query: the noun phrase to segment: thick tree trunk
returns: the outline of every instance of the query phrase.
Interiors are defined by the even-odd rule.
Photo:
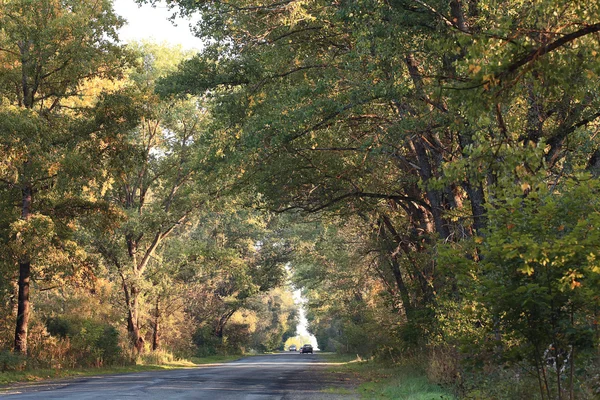
[[[433,169],[427,155],[427,151],[420,139],[414,139],[411,142],[419,167],[419,174],[426,187],[425,190],[426,197],[429,202],[431,209],[431,214],[433,218],[436,230],[442,240],[447,240],[450,236],[450,232],[448,224],[444,217],[443,195],[442,190],[430,188],[426,186],[433,177]]]
[[[122,276],[123,284],[123,288],[127,310],[127,330],[133,346],[136,349],[138,353],[142,351],[144,343],[144,341],[140,334],[138,320],[138,291],[134,285],[128,285],[124,276]]]
[[[20,262],[18,286],[18,307],[16,324],[14,348],[15,352],[26,354],[27,350],[28,326],[30,311],[30,300],[29,296],[30,284],[31,266],[29,261]]]
[[[463,186],[470,201],[471,207],[471,211],[473,215],[473,228],[476,234],[481,235],[483,231],[487,226],[487,220],[485,204],[485,196],[483,186],[478,182],[475,186],[470,182],[465,182]]]
[[[130,300],[128,316],[128,332],[132,341],[133,346],[135,347],[138,353],[142,352],[144,344],[144,339],[141,337],[139,327],[139,290],[134,286],[136,285],[131,285],[130,290]]]
[[[14,347],[15,352],[26,354],[27,350],[28,329],[28,325],[30,313],[30,293],[31,263],[29,258],[26,254],[19,263],[18,294],[18,302],[16,323]],[[28,220],[31,214],[32,198],[32,188],[28,185],[22,189],[22,212],[21,219]]]

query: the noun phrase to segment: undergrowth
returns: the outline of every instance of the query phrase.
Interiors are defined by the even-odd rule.
[[[457,398],[447,389],[430,381],[424,369],[420,368],[417,363],[394,364],[374,361],[365,361],[357,357],[332,355],[324,357],[333,364],[330,372],[335,374],[350,375],[353,381],[360,383],[356,390],[363,398],[370,399],[436,400],[453,400]]]

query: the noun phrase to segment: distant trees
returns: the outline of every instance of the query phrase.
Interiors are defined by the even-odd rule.
[[[285,267],[291,258],[290,245],[283,234],[285,226],[272,216],[267,218],[260,212],[241,209],[235,202],[203,215],[201,222],[190,234],[190,239],[199,244],[189,262],[189,267],[197,265],[193,276],[187,273],[194,292],[190,294],[188,310],[198,327],[193,339],[205,354],[221,351],[236,352],[243,348],[253,348],[259,350],[273,350],[281,345],[284,333],[289,330],[295,331],[296,319],[295,305],[289,291],[280,290],[287,278]]]

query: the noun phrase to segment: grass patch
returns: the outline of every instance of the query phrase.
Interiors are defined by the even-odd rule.
[[[325,353],[319,352],[317,354],[318,358],[322,359],[330,363],[338,363],[343,364],[361,361],[363,361],[357,356],[346,354],[329,353]]]
[[[236,360],[240,358],[239,354],[238,356],[214,356],[198,358],[194,357],[190,360],[180,360],[162,361],[160,365],[144,362],[144,365],[114,366],[95,368],[61,369],[36,369],[20,371],[12,371],[0,372],[0,386],[4,386],[12,383],[21,382],[33,382],[54,379],[114,374],[142,372],[145,371],[166,370],[192,367],[205,364],[220,363]]]
[[[406,374],[381,381],[370,382],[362,384],[359,388],[359,393],[366,398],[396,399],[413,400],[453,400],[457,398],[439,386],[431,383],[425,376],[416,376],[412,374]]]
[[[326,388],[320,391],[323,393],[331,394],[350,395],[355,393],[355,392],[351,390],[346,388],[334,387],[329,387],[331,388]]]
[[[339,362],[339,365],[333,365],[330,370],[335,374],[350,376],[352,380],[360,384],[356,390],[364,399],[375,399],[434,400],[456,400],[455,396],[440,386],[430,382],[417,363],[407,363],[403,365],[392,365],[371,361],[361,361],[353,357],[345,357],[345,363],[343,356],[332,355],[327,358],[333,363]]]

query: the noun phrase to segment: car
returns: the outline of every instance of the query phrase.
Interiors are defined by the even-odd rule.
[[[313,348],[311,344],[306,344],[301,347],[300,352],[301,354],[305,353],[309,353],[313,354]]]
[[[297,351],[297,349],[296,345],[293,345],[293,344],[289,346],[288,350],[291,351]]]

